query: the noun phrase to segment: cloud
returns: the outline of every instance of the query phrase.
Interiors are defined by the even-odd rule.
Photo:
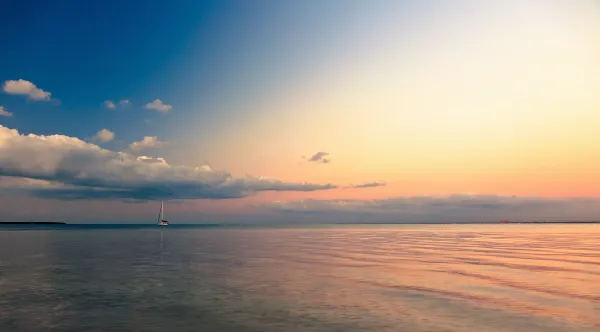
[[[21,79],[17,80],[9,80],[5,81],[3,88],[4,92],[9,94],[22,95],[26,95],[29,99],[37,101],[47,101],[51,100],[51,93],[42,90],[36,87],[36,85],[29,81]]]
[[[0,176],[0,189],[9,189],[13,190],[26,189],[53,188],[64,188],[65,185],[48,181],[34,179],[14,177],[4,176]],[[0,190],[0,195],[2,192]]]
[[[368,188],[384,186],[386,185],[386,183],[378,182],[371,182],[362,184],[355,185],[351,185],[345,188],[349,189],[358,188]]]
[[[116,136],[115,133],[107,129],[101,129],[94,137],[94,139],[99,141],[102,142],[107,142],[112,141],[115,137]]]
[[[104,104],[106,108],[111,109],[115,109],[117,107],[111,100],[108,100],[104,101]]]
[[[162,158],[137,157],[121,152],[114,152],[86,142],[77,138],[60,135],[43,136],[32,134],[24,135],[15,130],[0,126],[0,176],[38,180],[52,183],[54,187],[41,186],[28,188],[28,192],[39,197],[62,199],[132,199],[145,200],[168,199],[216,199],[241,198],[263,191],[312,191],[332,189],[337,187],[330,184],[295,183],[261,177],[234,178],[227,172],[214,170],[207,166],[193,167],[170,165]]]
[[[0,106],[0,116],[12,117],[13,113],[6,111],[6,109],[2,106]]]
[[[309,158],[308,159],[309,162],[321,163],[325,164],[330,162],[330,159],[324,157],[331,155],[327,152],[317,152]],[[303,158],[305,158],[304,155]]]
[[[104,103],[105,107],[109,109],[115,109],[117,108],[117,104],[111,100],[105,100]],[[122,99],[118,102],[119,106],[124,107],[128,106],[131,102],[130,100],[126,99]]]
[[[173,106],[165,104],[159,99],[157,99],[152,102],[145,105],[145,108],[148,109],[154,110],[159,112],[163,112],[165,113],[171,110]]]
[[[157,136],[146,136],[140,141],[131,143],[129,147],[132,151],[136,151],[159,148],[168,143],[163,141],[158,140]]]
[[[313,199],[292,201],[278,201],[264,205],[267,209],[297,214],[310,215],[321,221],[350,222],[381,222],[402,223],[415,222],[419,223],[436,222],[497,222],[502,219],[539,221],[543,220],[560,221],[587,220],[597,220],[600,213],[600,199],[590,198],[559,198],[525,197],[490,195],[470,195],[456,194],[445,196],[423,196],[401,197],[373,200],[354,200],[350,199],[320,200]]]
[[[164,165],[168,165],[168,164],[164,158],[158,157],[139,156],[139,157],[136,158],[137,161],[148,163],[156,163]]]

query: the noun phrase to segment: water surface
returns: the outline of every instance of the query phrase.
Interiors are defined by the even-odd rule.
[[[600,331],[600,225],[480,225],[370,226],[295,228],[169,227],[163,230],[155,228],[51,227],[36,229],[21,227],[0,227],[0,331],[421,331]]]

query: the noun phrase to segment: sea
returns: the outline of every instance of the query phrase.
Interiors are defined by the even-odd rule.
[[[271,227],[192,226],[145,227],[132,225],[108,226],[91,225],[22,226],[6,225],[0,227],[0,331],[104,331],[243,331],[378,331],[600,331],[600,225],[350,225]]]

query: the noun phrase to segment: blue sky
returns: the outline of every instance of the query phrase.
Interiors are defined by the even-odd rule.
[[[51,89],[53,96],[60,100],[60,107],[34,104],[3,97],[2,101],[13,109],[24,109],[14,120],[23,130],[42,133],[63,132],[80,138],[100,128],[111,127],[121,132],[125,139],[132,139],[144,131],[142,118],[158,121],[155,116],[139,109],[140,105],[155,99],[177,100],[176,109],[189,109],[190,100],[178,93],[189,69],[180,67],[184,62],[189,64],[190,51],[194,52],[199,42],[206,42],[210,48],[219,35],[202,35],[202,31],[216,29],[210,19],[227,11],[227,3],[187,1],[183,3],[155,1],[149,2],[106,1],[98,2],[64,1],[49,3],[45,1],[23,3],[12,1],[3,10],[2,24],[6,30],[16,27],[5,44],[12,46],[2,53],[2,73],[7,77],[25,78],[42,88]],[[104,99],[131,99],[137,107],[127,112],[106,112],[103,105]],[[193,68],[204,67],[209,77],[216,68],[202,64],[214,61],[215,55],[208,52],[194,55],[203,60],[196,63]],[[178,115],[159,118],[166,125],[174,125]],[[198,82],[196,96],[202,97],[206,83]]]
[[[517,196],[557,198],[599,197],[600,179],[596,173],[600,157],[593,144],[600,143],[598,112],[600,7],[596,1],[520,1],[486,2],[471,0],[387,1],[330,0],[286,1],[8,1],[0,2],[0,29],[5,32],[0,53],[0,110],[13,116],[1,116],[0,159],[0,207],[11,208],[13,217],[21,219],[19,207],[40,201],[57,213],[75,205],[101,219],[111,217],[97,208],[106,203],[135,220],[145,220],[139,204],[122,203],[130,199],[176,199],[187,221],[205,213],[212,215],[276,213],[274,219],[289,218],[289,211],[331,209],[347,215],[337,204],[365,209],[365,201],[387,207],[388,198],[402,205],[416,197],[442,197],[457,205],[456,195],[472,194],[478,202]],[[22,94],[34,86],[52,95],[47,100]],[[161,112],[144,106],[158,99],[167,106]],[[577,216],[586,216],[597,207],[579,206]],[[26,134],[58,135],[50,139]],[[485,215],[479,210],[463,216]],[[318,213],[310,218],[326,218]]]
[[[380,23],[409,17],[420,9],[413,4],[393,1],[381,1],[373,4],[365,1],[178,1],[103,1],[97,2],[63,1],[52,3],[44,1],[8,1],[3,4],[0,24],[5,31],[11,31],[3,43],[9,46],[0,54],[2,79],[25,79],[50,92],[55,100],[51,103],[36,103],[0,94],[0,103],[16,114],[7,124],[22,131],[43,134],[59,133],[86,139],[103,127],[118,133],[116,139],[107,146],[119,150],[132,141],[148,135],[190,146],[202,157],[190,157],[189,149],[168,152],[170,158],[179,162],[211,162],[227,168],[210,149],[198,141],[221,141],[231,133],[243,130],[246,123],[264,115],[257,114],[257,108],[295,89],[300,89],[320,75],[325,75],[339,63],[352,61],[370,38],[368,32]],[[167,116],[146,111],[141,107],[157,97],[175,109]],[[104,100],[130,99],[133,103],[125,110],[105,111]]]
[[[81,138],[101,128],[110,127],[122,134],[117,137],[129,140],[138,139],[144,130],[160,130],[157,124],[179,128],[162,132],[164,139],[182,138],[181,132],[198,134],[226,126],[233,117],[244,119],[246,104],[259,102],[275,88],[301,81],[305,72],[322,65],[328,52],[334,52],[344,40],[339,33],[351,29],[364,10],[377,11],[377,7],[355,1],[310,1],[296,2],[262,1],[101,1],[94,2],[69,1],[10,1],[2,3],[1,26],[6,33],[1,57],[0,70],[4,79],[23,78],[50,92],[61,104],[29,103],[2,94],[0,101],[5,107],[19,111],[11,123],[25,132],[48,133],[58,132]],[[178,109],[167,117],[147,113],[139,107],[158,97]],[[134,103],[128,112],[106,112],[102,103],[107,99],[116,100],[128,98]],[[141,118],[151,121],[146,128]]]

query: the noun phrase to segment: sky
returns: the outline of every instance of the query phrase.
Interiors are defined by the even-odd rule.
[[[4,221],[40,220],[78,223],[117,222],[154,223],[160,200],[166,200],[166,217],[173,223],[261,223],[497,221],[501,219],[569,220],[597,220],[600,215],[600,31],[600,2],[591,0],[533,0],[492,2],[471,0],[377,1],[338,0],[322,1],[187,1],[1,1],[0,28],[4,32],[0,55],[0,217]]]

